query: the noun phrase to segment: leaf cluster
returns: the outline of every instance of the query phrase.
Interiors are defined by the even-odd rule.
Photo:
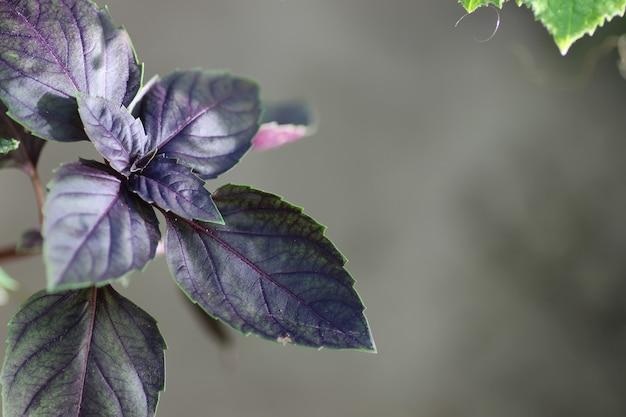
[[[47,189],[41,231],[48,288],[31,296],[13,317],[1,379],[4,416],[68,415],[153,416],[159,393],[164,388],[164,341],[153,318],[115,291],[110,284],[136,270],[142,270],[155,255],[162,240],[170,272],[182,291],[207,313],[242,333],[303,346],[375,350],[361,301],[353,287],[354,281],[344,266],[345,258],[324,235],[324,227],[281,197],[246,186],[228,184],[210,193],[205,183],[235,166],[251,147],[261,125],[262,107],[256,82],[226,73],[200,69],[180,70],[142,85],[143,66],[139,64],[127,32],[113,24],[107,12],[87,0],[0,0],[0,97],[4,107],[0,121],[0,168],[15,166],[33,175],[44,143],[90,141],[103,160],[81,160],[61,165]],[[264,145],[277,132],[281,126],[275,122],[264,130]],[[287,142],[295,138],[293,126],[281,133]],[[159,217],[165,222],[165,237],[160,236]]]

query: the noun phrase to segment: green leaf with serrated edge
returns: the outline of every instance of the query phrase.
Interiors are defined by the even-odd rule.
[[[18,141],[14,139],[10,139],[0,138],[0,155],[5,155],[12,151],[17,149],[19,146],[19,141]]]
[[[537,20],[541,21],[553,38],[562,55],[565,55],[574,42],[586,34],[591,35],[606,22],[617,16],[623,16],[626,8],[626,0],[516,0],[517,4],[524,4],[532,10]],[[492,4],[501,7],[503,0],[460,0],[464,7],[470,12],[481,6]]]
[[[482,6],[488,6],[489,4],[493,4],[498,7],[501,8],[505,0],[459,0],[459,4],[460,2],[470,14],[472,12],[476,9]]]
[[[159,394],[164,388],[164,350],[166,346],[154,319],[111,287],[107,286],[52,294],[41,291],[27,299],[11,320],[3,368],[0,376],[4,417],[94,416],[149,417],[155,414]]]
[[[524,0],[525,4],[532,9],[536,19],[540,20],[554,39],[561,53],[565,55],[573,43],[586,34],[592,35],[596,29],[615,16],[623,16],[626,5],[626,0]]]
[[[5,270],[0,267],[0,288],[3,288],[7,290],[16,291],[19,289],[19,283],[8,275]]]
[[[301,208],[291,205],[277,196],[244,186],[229,185],[219,188],[212,197],[224,219],[225,225],[190,221],[166,212],[167,228],[165,243],[166,257],[170,270],[181,289],[207,312],[244,334],[252,333],[269,340],[318,348],[322,347],[375,351],[374,343],[363,311],[364,307],[353,286],[354,280],[344,267],[345,259],[328,238],[324,236],[324,227],[303,213]]]

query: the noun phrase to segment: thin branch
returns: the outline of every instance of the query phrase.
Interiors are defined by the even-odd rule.
[[[1,264],[7,261],[12,261],[29,256],[37,255],[37,253],[26,252],[22,251],[22,252],[18,251],[18,244],[11,244],[0,248],[0,264]]]
[[[38,206],[39,225],[41,226],[43,222],[43,206],[45,198],[45,193],[39,177],[36,165],[31,159],[24,145],[22,135],[26,133],[25,129],[18,129],[18,125],[9,118],[6,113],[2,113],[2,118],[5,124],[9,127],[12,132],[14,137],[21,142],[19,149],[23,156],[24,164],[20,166],[21,170],[29,176],[36,198]]]
[[[43,224],[43,207],[45,199],[45,194],[44,189],[41,183],[37,170],[34,168],[32,174],[28,174],[31,181],[31,184],[34,190],[37,201],[38,208],[39,224],[40,228]]]

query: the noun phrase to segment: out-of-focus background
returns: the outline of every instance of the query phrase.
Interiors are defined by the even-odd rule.
[[[227,182],[245,183],[283,196],[329,227],[327,233],[347,257],[379,350],[378,354],[297,348],[234,334],[235,348],[221,351],[186,307],[161,258],[131,278],[130,286],[120,291],[157,318],[168,343],[166,389],[159,406],[159,416],[288,417],[381,417],[529,417],[624,416],[626,412],[626,140],[623,133],[626,110],[626,83],[618,73],[616,52],[600,57],[604,38],[621,32],[618,24],[607,25],[595,39],[582,41],[564,58],[527,9],[509,5],[499,12],[500,29],[487,41],[499,21],[495,9],[487,8],[456,23],[466,12],[453,0],[282,0],[108,0],[113,21],[127,28],[149,76],[197,66],[230,71],[259,80],[265,100],[304,98],[313,103],[321,119],[317,135],[276,150],[248,154],[234,170],[209,184],[210,189]],[[37,220],[28,180],[17,171],[0,172],[0,243],[9,243]],[[0,312],[4,324],[26,295],[44,287],[43,269],[38,259],[3,265],[10,274],[23,281],[22,290]],[[43,152],[42,175],[47,179],[60,162],[93,155],[88,145],[51,145]],[[0,338],[5,339],[7,328],[2,323]]]

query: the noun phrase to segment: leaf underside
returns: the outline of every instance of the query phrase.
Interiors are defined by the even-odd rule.
[[[532,10],[537,20],[541,21],[553,38],[561,53],[565,55],[573,44],[585,35],[592,35],[598,27],[617,16],[623,16],[626,6],[626,0],[516,0],[517,5],[524,4]],[[481,6],[492,4],[498,7],[502,6],[503,0],[459,0],[469,13]]]
[[[51,294],[41,291],[30,297],[20,308],[11,320],[6,354],[1,376],[3,400],[3,417],[91,416],[108,417],[147,417],[155,414],[159,394],[164,388],[164,355],[165,343],[153,318],[108,286],[101,288],[90,288]]]
[[[160,235],[157,219],[153,209],[134,194],[127,191],[121,180],[112,174],[110,168],[96,162],[82,161],[63,165],[49,185],[50,190],[44,208],[45,215],[43,228],[44,244],[43,248],[46,265],[49,290],[80,288],[93,285],[101,285],[118,278],[134,270],[142,269],[154,256]]]
[[[211,315],[218,318],[244,334],[253,333],[266,339],[318,348],[323,347],[367,350],[374,352],[375,348],[363,310],[363,304],[353,288],[354,280],[344,268],[345,259],[330,241],[323,236],[324,227],[302,213],[301,209],[284,201],[279,197],[244,186],[227,185],[213,193],[213,198],[225,221],[225,225],[188,221],[173,215],[167,216],[166,257],[172,274],[183,291]]]

